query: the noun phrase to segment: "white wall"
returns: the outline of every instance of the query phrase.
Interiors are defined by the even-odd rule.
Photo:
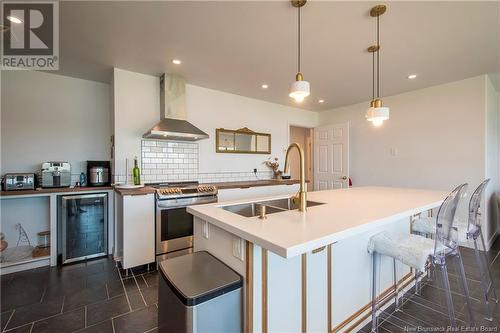
[[[187,84],[186,90],[186,99],[187,119],[202,130],[209,134],[209,139],[198,141],[199,149],[199,172],[204,174],[223,172],[252,172],[253,168],[267,171],[267,167],[262,164],[269,156],[278,156],[283,164],[284,150],[288,145],[288,132],[289,124],[305,126],[316,126],[318,121],[317,113],[209,89]],[[159,99],[159,78],[127,71],[114,69],[114,115],[116,174],[121,175],[125,174],[124,161],[125,157],[132,158],[137,155],[140,159],[141,137],[145,132],[160,120]],[[219,154],[215,152],[215,129],[220,127],[230,129],[246,127],[259,132],[272,133],[272,155],[246,154]]]
[[[154,125],[160,118],[159,107],[160,109],[160,82],[158,77],[117,69],[115,67],[113,78],[113,103],[114,107],[113,114],[114,138],[114,162],[113,171],[114,175],[123,176],[126,174],[125,165],[125,159],[128,158],[132,160],[136,155],[140,161],[141,155],[141,141],[142,135]]]
[[[271,157],[278,157],[281,167],[284,162],[284,153],[289,143],[288,133],[290,124],[308,127],[318,126],[318,113],[272,103],[191,85],[187,85],[187,99],[186,103],[188,120],[210,135],[210,139],[199,141],[200,161],[200,173],[229,171],[244,172],[251,172],[255,167],[259,170],[269,170],[262,162]],[[247,154],[229,154],[215,153],[215,128],[237,129],[246,127],[257,132],[271,133],[271,155]]]
[[[489,76],[485,76],[485,80],[486,90],[485,88],[486,110],[486,144],[485,171],[486,177],[491,179],[486,191],[486,204],[489,208],[486,212],[484,219],[488,234],[491,235],[498,231],[500,219],[500,166],[500,92],[496,91]]]
[[[351,125],[350,138],[350,175],[355,186],[372,185],[396,186],[451,190],[455,186],[466,181],[470,185],[469,193],[486,177],[487,163],[486,152],[486,127],[487,119],[485,91],[487,79],[484,75],[459,81],[383,98],[384,104],[391,108],[391,118],[380,127],[373,127],[364,117],[369,101],[320,113],[320,124],[340,123],[350,121]],[[490,240],[494,231],[491,227],[485,233]],[[390,155],[391,147],[396,149],[396,156]],[[464,204],[460,217],[465,219]]]
[[[72,166],[72,175],[78,175],[81,171],[86,172],[86,160],[110,160],[110,137],[111,133],[109,85],[102,83],[34,71],[2,71],[1,100],[1,165],[2,173],[11,172],[33,172],[39,170],[42,162],[54,160],[69,161]]]
[[[484,76],[469,79],[384,98],[384,104],[391,108],[391,118],[380,127],[373,127],[364,117],[369,102],[358,104],[320,113],[320,124],[351,122],[350,137],[351,175],[354,185],[384,185],[447,189],[466,181],[475,185],[484,177],[484,132],[485,114],[484,87],[485,83]],[[391,156],[390,148],[397,148],[397,156]]]

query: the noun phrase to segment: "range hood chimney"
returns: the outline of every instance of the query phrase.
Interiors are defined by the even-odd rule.
[[[143,139],[169,140],[196,141],[210,137],[198,128],[190,123],[186,120],[185,93],[185,79],[179,76],[167,74],[163,74],[160,79],[160,121],[147,132],[143,135]]]

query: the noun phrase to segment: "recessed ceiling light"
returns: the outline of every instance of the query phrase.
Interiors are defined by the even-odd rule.
[[[409,76],[408,74],[408,79],[410,79],[411,80],[416,78],[418,76],[415,74],[410,74]]]
[[[180,65],[181,64],[181,60],[177,59],[173,59],[172,62],[173,64]]]
[[[12,22],[18,24],[22,23],[22,20],[14,16],[6,16],[7,19]]]
[[[318,103],[323,103],[326,101],[324,99],[320,99],[319,101],[318,99]]]
[[[266,89],[270,86],[267,84],[262,84],[261,87],[264,89]]]

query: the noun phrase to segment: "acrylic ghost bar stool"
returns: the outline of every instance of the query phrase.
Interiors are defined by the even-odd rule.
[[[467,224],[457,222],[459,237],[459,241],[465,241],[472,240],[474,244],[474,249],[476,262],[481,278],[481,287],[483,291],[483,297],[486,307],[486,314],[485,319],[493,321],[493,306],[492,301],[498,304],[498,298],[496,294],[494,282],[489,266],[488,260],[486,254],[486,249],[481,227],[482,223],[481,206],[484,197],[484,193],[490,179],[485,179],[476,189],[473,193],[470,200],[468,210],[468,220]],[[421,218],[414,221],[412,226],[412,230],[421,234],[434,236],[436,231],[435,224],[432,218]],[[483,250],[480,250],[480,245]]]
[[[371,237],[368,246],[368,250],[372,255],[372,332],[377,332],[377,312],[379,307],[377,299],[378,271],[378,262],[381,255],[392,257],[395,265],[396,260],[416,270],[415,290],[418,294],[420,287],[418,281],[418,273],[423,272],[429,259],[441,272],[446,297],[450,326],[457,327],[448,276],[447,265],[454,258],[459,269],[460,283],[465,296],[469,317],[469,326],[474,327],[473,316],[470,305],[469,294],[464,270],[456,238],[457,231],[453,224],[456,211],[460,200],[464,195],[467,184],[463,184],[454,189],[443,202],[439,209],[436,220],[436,236],[434,240],[416,235],[393,231],[383,231]],[[398,295],[396,278],[394,278],[395,287],[396,309],[398,309],[399,301],[397,301]]]

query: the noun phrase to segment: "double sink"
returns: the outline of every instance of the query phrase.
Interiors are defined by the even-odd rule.
[[[290,197],[291,198],[286,198],[264,201],[247,203],[222,206],[221,208],[227,211],[246,217],[252,217],[259,216],[263,206],[265,208],[265,212],[267,215],[286,211],[298,209],[298,205],[294,202],[294,198]],[[312,201],[307,201],[307,207],[322,205],[323,203],[316,202]]]

